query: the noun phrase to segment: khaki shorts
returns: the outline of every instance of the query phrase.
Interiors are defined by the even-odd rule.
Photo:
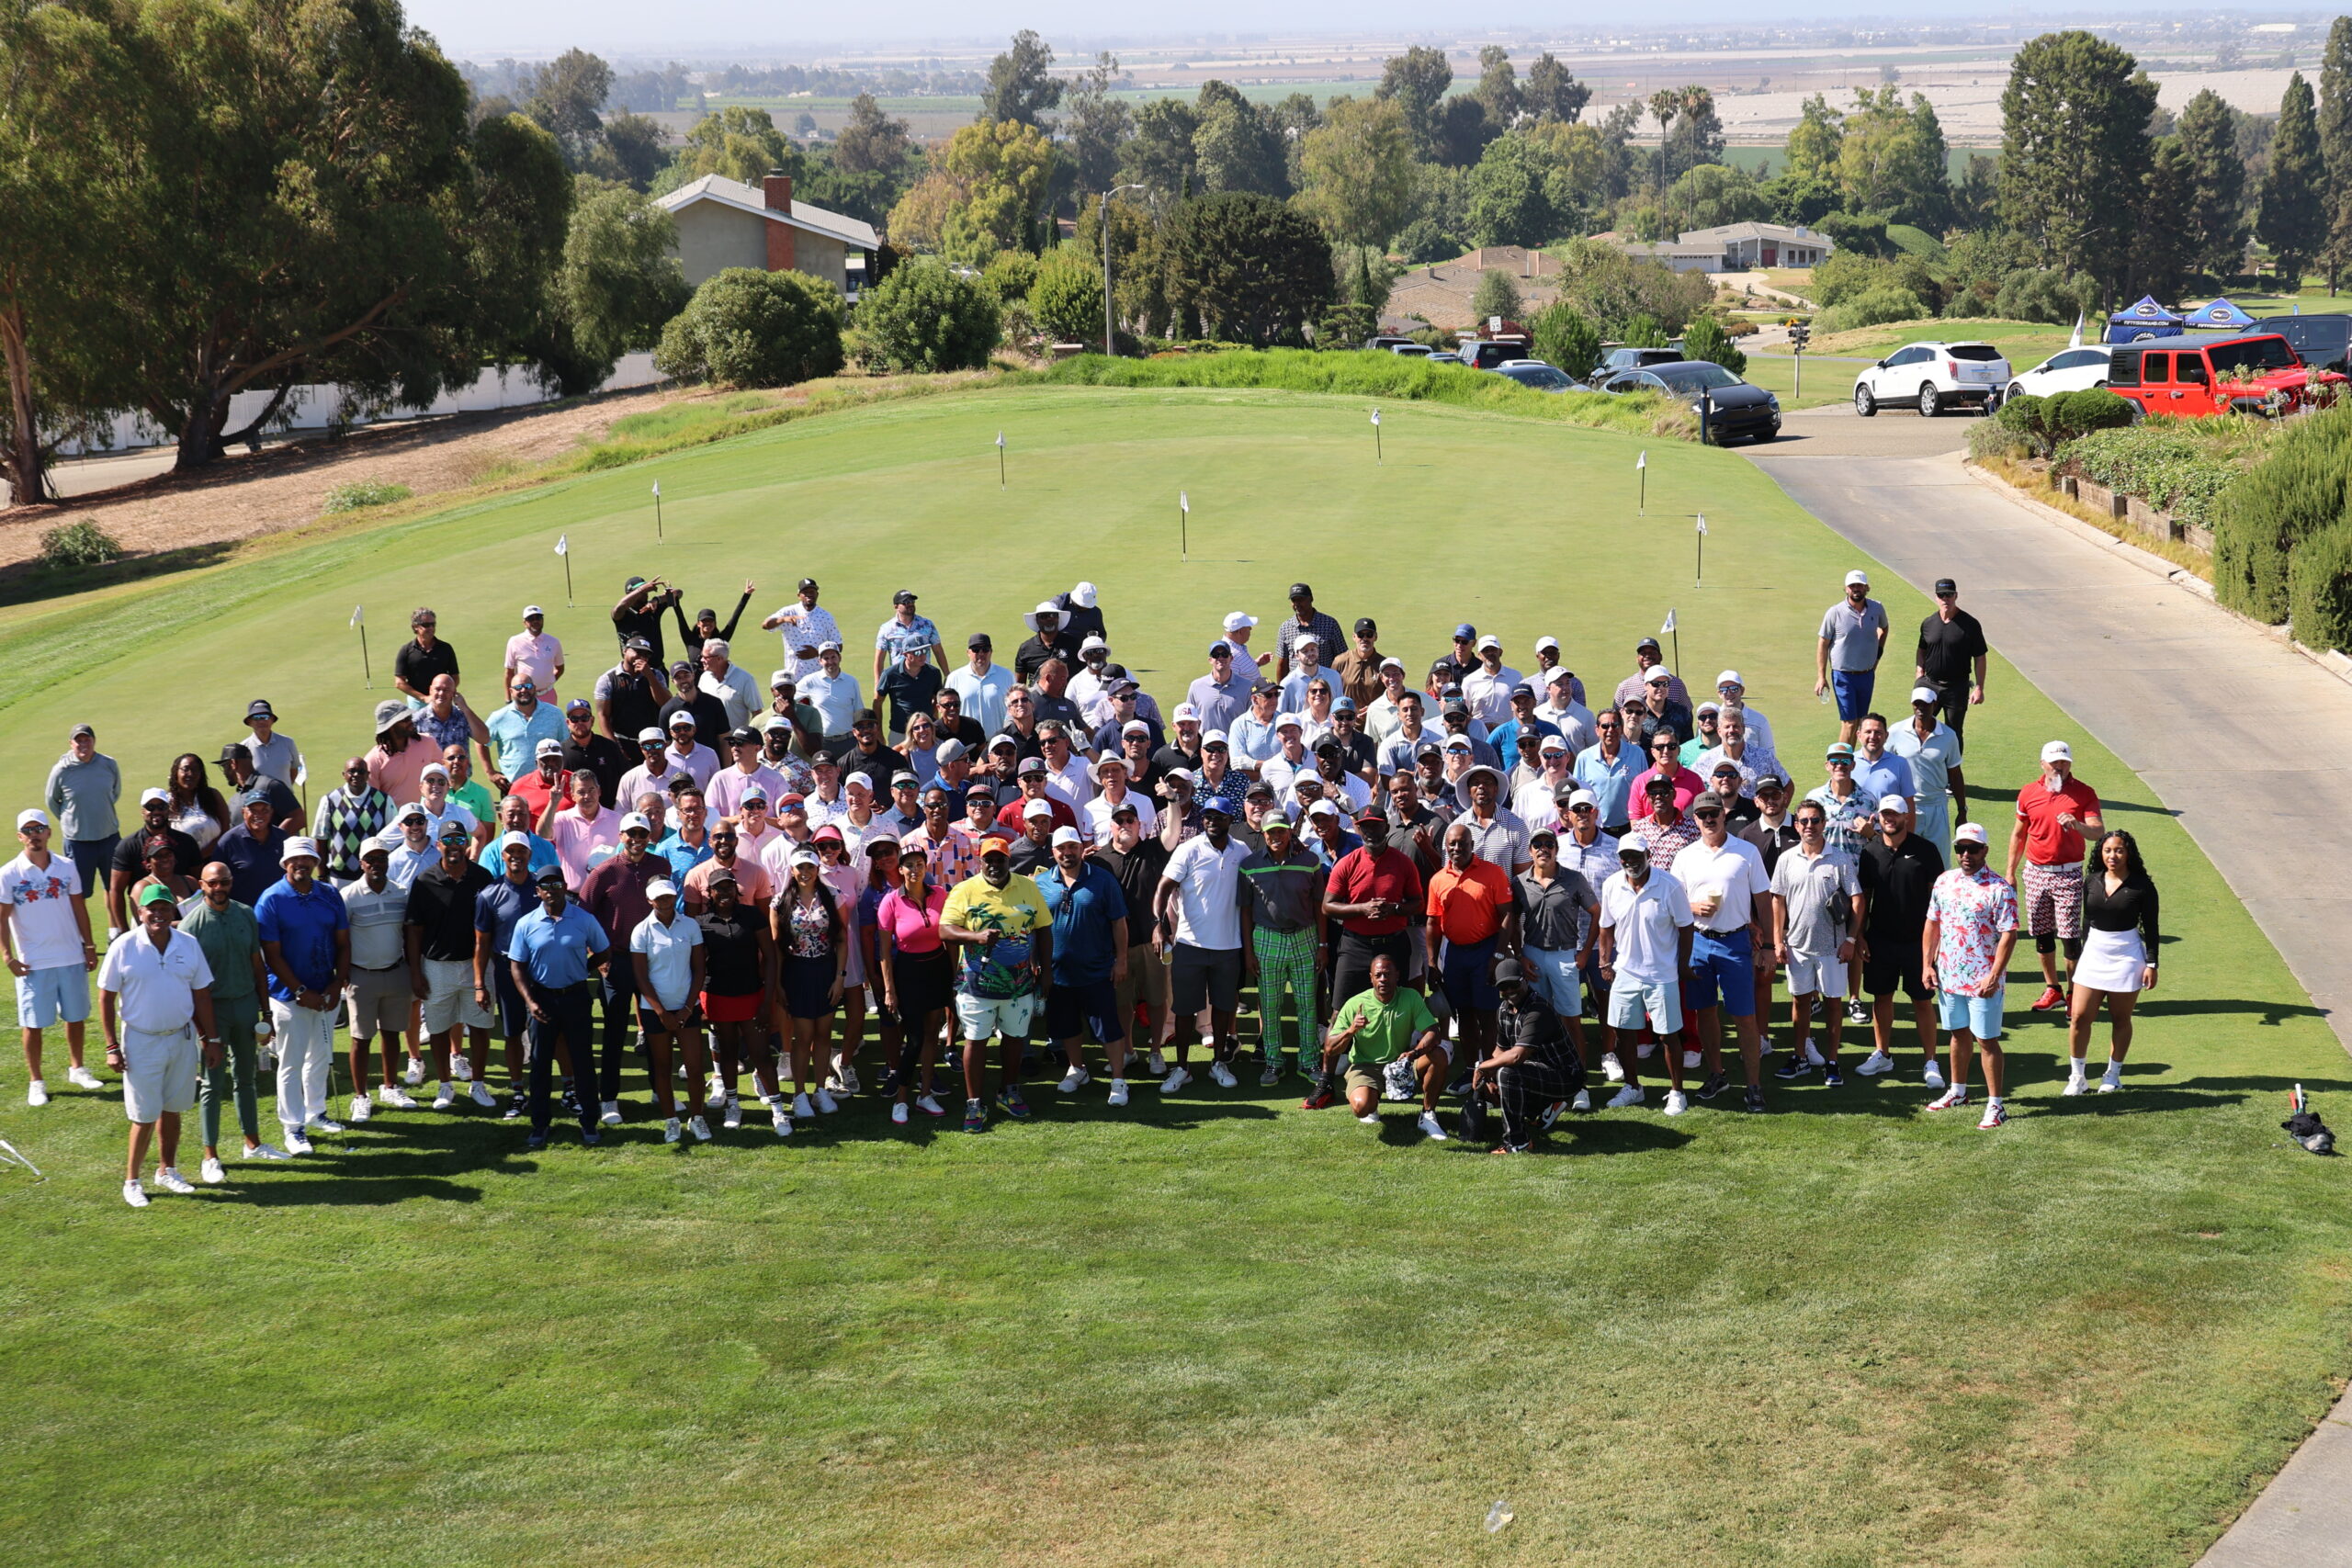
[[[1385,1064],[1366,1066],[1351,1062],[1345,1069],[1344,1087],[1351,1090],[1362,1089],[1379,1093],[1385,1089]]]
[[[345,995],[350,1010],[349,1030],[353,1040],[370,1039],[381,1033],[407,1033],[412,1027],[414,998],[408,969],[402,964],[378,971],[353,967]]]
[[[425,959],[421,961],[429,992],[423,1005],[424,1028],[429,1034],[439,1035],[456,1028],[489,1030],[494,1026],[490,1010],[476,1005],[472,963]]]
[[[154,1034],[126,1027],[121,1032],[124,1102],[128,1120],[134,1123],[153,1123],[161,1113],[182,1113],[196,1104],[201,1063],[201,1048],[193,1024],[173,1033]]]

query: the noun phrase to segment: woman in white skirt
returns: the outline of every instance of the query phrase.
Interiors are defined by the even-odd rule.
[[[2156,985],[2159,936],[2159,893],[2144,867],[2133,836],[2120,829],[2106,833],[2098,846],[2096,867],[2086,880],[2084,949],[2075,967],[2070,1012],[2070,1064],[2065,1096],[2086,1092],[2086,1054],[2098,1014],[2103,1002],[2109,1015],[2111,1038],[2109,1060],[2098,1086],[2101,1094],[2120,1089],[2122,1067],[2132,1036],[2132,1016],[2138,994]]]

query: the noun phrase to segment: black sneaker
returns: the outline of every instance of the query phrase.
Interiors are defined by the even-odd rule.
[[[1699,1099],[1712,1100],[1727,1087],[1727,1076],[1724,1069],[1718,1068],[1707,1077],[1696,1092]]]
[[[1749,1086],[1745,1092],[1745,1110],[1751,1112],[1759,1112],[1766,1110],[1766,1100],[1759,1087]]]
[[[1800,1055],[1792,1054],[1788,1061],[1775,1070],[1775,1076],[1783,1079],[1795,1079],[1804,1077],[1812,1070]]]
[[[544,1151],[548,1145],[548,1139],[543,1135],[534,1134],[526,1138],[526,1152],[536,1153]]]
[[[1868,1025],[1871,1021],[1870,1004],[1857,998],[1849,1000],[1847,1007],[1848,1022],[1858,1025]]]
[[[501,1119],[507,1121],[518,1121],[525,1115],[526,1108],[525,1098],[520,1093],[511,1097]]]
[[[1825,1068],[1823,1080],[1825,1087],[1842,1087],[1844,1080],[1838,1063],[1832,1062]]]
[[[600,1145],[601,1136],[598,1127],[594,1124],[583,1124],[582,1131],[582,1141],[583,1145],[592,1147]]]

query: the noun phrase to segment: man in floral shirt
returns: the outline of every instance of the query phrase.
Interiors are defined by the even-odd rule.
[[[1924,980],[1939,999],[1940,1025],[1950,1033],[1950,1087],[1928,1107],[1940,1111],[1965,1106],[1971,1046],[1984,1062],[1988,1097],[1980,1129],[1997,1129],[2007,1119],[2003,1098],[2005,1064],[2000,1043],[2006,973],[2016,941],[2018,908],[2013,886],[1986,867],[1987,840],[1982,825],[1963,822],[1952,835],[1957,868],[1944,873],[1934,883],[1922,939]]]

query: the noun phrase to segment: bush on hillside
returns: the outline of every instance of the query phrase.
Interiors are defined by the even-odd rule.
[[[1100,260],[1085,247],[1068,243],[1050,252],[1036,267],[1026,299],[1034,318],[1053,342],[1100,343],[1104,324],[1103,292]]]
[[[2134,426],[2102,429],[2067,440],[2056,452],[2056,463],[2065,470],[2124,494],[2135,496],[2188,524],[2212,528],[2221,495],[2245,468],[2247,458],[2263,451],[2279,432],[2275,423],[2243,416],[2219,419],[2154,419]]]
[[[86,517],[44,531],[40,539],[39,561],[47,569],[66,570],[101,564],[119,558],[126,553],[124,547],[93,518]]]
[[[1561,300],[1539,311],[1530,325],[1534,356],[1556,367],[1573,378],[1582,381],[1599,363],[1601,356],[1601,335],[1598,325],[1569,303]]]
[[[335,485],[327,493],[322,504],[322,514],[336,514],[388,504],[410,498],[413,492],[408,486],[395,482],[374,480],[352,480]]]
[[[1942,242],[1922,229],[1905,224],[1888,224],[1886,231],[1886,238],[1898,252],[1931,263],[1941,263],[1946,259],[1947,251]]]
[[[1995,423],[2030,440],[2036,456],[2051,458],[2062,444],[2092,432],[2127,425],[2133,422],[2134,405],[2105,389],[2095,389],[2044,397],[2023,395],[2005,400],[1995,416]]]
[[[1490,267],[1482,273],[1472,299],[1472,315],[1482,323],[1490,316],[1517,321],[1522,309],[1521,296],[1517,278],[1507,270]]]
[[[1891,285],[1871,288],[1820,311],[1813,323],[1817,333],[1832,333],[1890,322],[1917,320],[1930,314],[1928,308],[1918,298],[1896,287]]]
[[[1026,251],[1007,250],[997,252],[982,271],[981,279],[997,296],[1001,302],[1008,304],[1028,299],[1040,273],[1040,259]]]
[[[673,377],[735,387],[784,386],[838,373],[845,361],[841,337],[844,303],[832,285],[798,271],[770,272],[741,267],[724,269],[700,284],[684,310],[666,325],[654,358],[657,368]]]
[[[2002,424],[1996,419],[1974,422],[1969,428],[1968,449],[1970,457],[1977,461],[2020,460],[2036,456],[2036,443],[2025,432]]]
[[[2053,269],[2026,269],[2010,274],[2001,284],[1996,297],[1993,314],[2005,319],[2069,325],[2096,305],[2098,288],[2086,277],[2070,277]]]
[[[1707,361],[1716,364],[1736,376],[1743,376],[1747,367],[1747,355],[1736,347],[1719,321],[1711,317],[1702,317],[1690,323],[1684,335],[1684,355],[1687,359]]]
[[[2214,569],[2216,597],[2225,605],[2271,625],[2285,620],[2290,613],[2290,561],[2300,544],[2346,521],[2348,486],[2352,486],[2352,405],[2299,420],[2278,441],[2272,455],[2231,481],[2216,507]]]
[[[2290,576],[2290,604],[2292,636],[2307,645],[2321,649],[2352,652],[2352,523],[2340,523],[2301,541],[2291,554]]]
[[[863,296],[853,326],[862,355],[876,369],[927,373],[982,367],[1001,340],[1001,325],[995,294],[978,279],[960,276],[936,258],[921,257],[900,264],[881,284]]]

